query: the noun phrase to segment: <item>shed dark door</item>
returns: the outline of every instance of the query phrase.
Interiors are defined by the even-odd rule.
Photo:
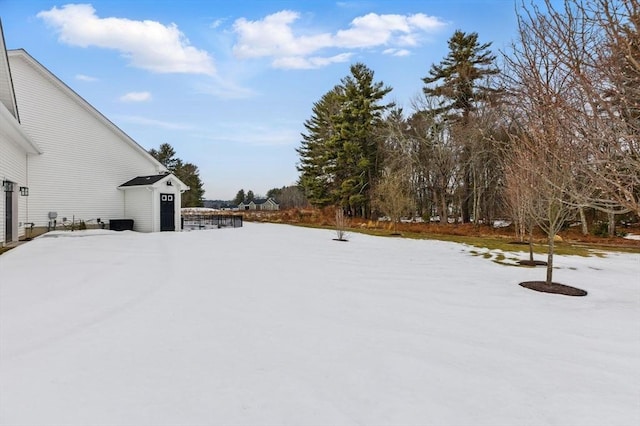
[[[13,239],[12,230],[13,232],[13,204],[12,200],[13,192],[10,190],[5,190],[5,241],[10,243]]]
[[[174,201],[175,197],[174,194],[160,194],[160,221],[161,231],[175,231],[175,208]]]

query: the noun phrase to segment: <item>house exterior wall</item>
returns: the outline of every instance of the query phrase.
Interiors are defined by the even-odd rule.
[[[57,212],[59,222],[64,217],[87,221],[98,218],[103,220],[123,218],[134,213],[131,207],[125,213],[125,195],[117,187],[135,176],[152,175],[164,171],[163,167],[125,134],[23,51],[8,51],[16,98],[23,127],[44,154],[29,158],[29,207],[27,221],[34,222],[36,226],[47,226],[49,211]]]
[[[130,219],[134,219],[134,231],[143,232],[153,232],[153,205],[152,198],[154,192],[146,187],[135,187],[133,188],[129,188],[123,192],[125,203],[124,213],[122,218]]]
[[[273,199],[269,199],[263,203],[260,208],[262,209],[260,210],[271,211],[279,210],[279,205],[272,200]]]
[[[24,222],[26,222],[26,201],[27,197],[20,196],[19,187],[26,186],[26,172],[27,154],[17,146],[3,137],[2,133],[0,133],[0,166],[0,243],[4,242],[6,233],[5,224],[5,192],[1,185],[3,180],[14,182],[13,203],[14,220],[13,227],[13,240],[15,241],[24,234]]]
[[[0,105],[0,148],[0,245],[8,243],[5,239],[6,233],[5,220],[6,216],[5,201],[6,195],[1,185],[3,180],[14,182],[13,205],[12,241],[17,241],[25,232],[25,222],[27,222],[28,197],[20,195],[19,187],[27,186],[28,151],[15,139],[24,137],[18,129],[20,125],[1,102]],[[22,144],[28,142],[23,139]]]

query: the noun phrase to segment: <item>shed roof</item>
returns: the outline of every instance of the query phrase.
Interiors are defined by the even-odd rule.
[[[165,173],[156,175],[140,176],[136,177],[124,183],[117,188],[125,189],[133,187],[148,187],[156,185],[161,185],[160,181],[166,181],[168,185],[176,185],[178,189],[182,192],[189,190],[190,188],[176,176],[171,173]]]
[[[160,175],[140,176],[136,177],[120,185],[120,187],[133,186],[145,186],[152,185],[167,176],[169,174],[158,174]]]

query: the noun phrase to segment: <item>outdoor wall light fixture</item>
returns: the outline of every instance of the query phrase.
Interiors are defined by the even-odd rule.
[[[2,182],[2,186],[5,192],[13,192],[14,188],[14,183],[10,181],[6,180],[3,180]]]
[[[171,182],[170,180],[166,182],[167,187],[168,186],[172,186],[172,180]]]
[[[20,187],[19,188],[21,197],[22,196],[28,196],[29,194],[29,188],[27,187],[22,186]]]

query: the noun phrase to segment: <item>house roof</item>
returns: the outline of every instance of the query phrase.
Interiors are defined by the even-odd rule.
[[[272,198],[271,197],[264,199],[260,199],[254,200],[254,203],[257,205],[259,205],[267,203],[269,201],[274,202],[272,203],[277,204],[277,202]]]
[[[176,183],[176,186],[181,190],[189,190],[190,188],[174,175],[170,173],[166,173],[162,174],[145,176],[139,176],[132,179],[126,182],[119,186],[119,188],[125,188],[139,186],[145,187],[154,185],[158,183],[163,180],[170,180]]]
[[[0,136],[6,135],[8,140],[16,144],[24,150],[24,152],[31,154],[38,154],[42,153],[41,149],[38,146],[23,129],[17,120],[5,106],[1,101],[0,103]]]
[[[1,21],[0,22],[0,135],[3,135],[23,149],[26,153],[33,154],[38,154],[42,153],[40,148],[23,129],[20,125],[18,112],[8,59]]]
[[[7,50],[7,56],[10,61],[14,58],[22,58],[30,66],[61,90],[82,107],[115,133],[119,138],[132,147],[142,155],[155,166],[158,172],[166,171],[166,167],[163,165],[152,156],[140,145],[99,111],[72,89],[23,49]]]
[[[19,122],[19,118],[17,106],[9,65],[7,52],[4,37],[1,19],[0,21],[0,101],[17,121]]]
[[[270,201],[277,205],[278,204],[273,198],[269,197],[270,198],[260,199],[256,199],[249,201],[245,202],[241,202],[237,205],[239,206],[242,205],[249,205],[252,203],[255,205],[261,205],[266,203]]]

